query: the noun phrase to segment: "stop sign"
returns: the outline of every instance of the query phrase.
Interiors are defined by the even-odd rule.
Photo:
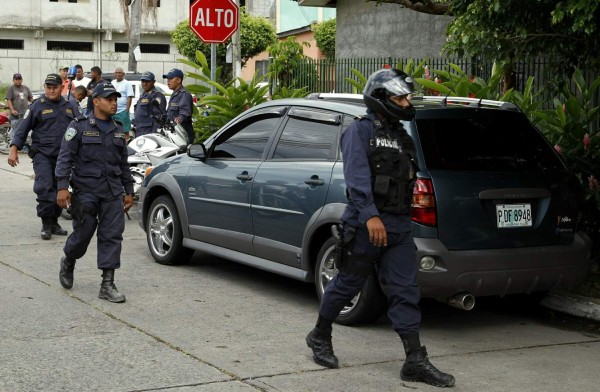
[[[228,40],[231,36],[238,28],[238,18],[239,10],[237,4],[232,0],[196,0],[190,6],[190,27],[201,40],[206,43],[223,43]]]

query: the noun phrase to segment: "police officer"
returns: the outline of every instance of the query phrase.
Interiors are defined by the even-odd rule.
[[[33,189],[37,196],[37,216],[41,218],[42,222],[41,239],[50,240],[52,235],[67,235],[67,231],[61,228],[57,220],[61,213],[61,208],[56,203],[57,181],[55,174],[55,169],[62,138],[68,125],[78,114],[77,108],[70,102],[61,97],[62,79],[59,74],[47,74],[44,85],[44,95],[33,102],[25,113],[15,132],[14,138],[12,139],[8,159],[8,164],[14,167],[20,162],[17,151],[23,148],[29,131],[32,130],[31,139],[31,147],[28,153],[33,160],[33,167],[35,178]]]
[[[133,204],[133,180],[127,160],[127,152],[124,129],[110,117],[116,113],[117,97],[121,94],[110,84],[99,84],[94,90],[92,95],[94,111],[87,119],[83,115],[70,123],[63,139],[56,169],[58,183],[57,204],[63,208],[70,207],[73,218],[73,233],[68,237],[63,249],[64,255],[60,262],[59,281],[64,288],[69,289],[73,287],[73,274],[76,260],[83,257],[97,228],[97,267],[102,270],[102,280],[99,298],[118,303],[126,301],[125,296],[119,292],[114,284],[114,271],[120,267],[121,248],[125,223],[124,214]],[[71,183],[73,194],[68,193],[69,183]]]
[[[159,118],[166,113],[166,99],[164,95],[155,88],[155,75],[151,72],[144,72],[140,78],[143,91],[139,98],[134,110],[134,119],[136,127],[135,132],[137,137],[147,134],[156,132],[159,126]]]
[[[363,288],[370,273],[375,269],[381,282],[385,282],[388,288],[388,315],[403,343],[406,359],[400,373],[401,380],[423,382],[431,385],[445,387],[454,386],[454,377],[438,370],[429,361],[425,347],[421,345],[419,335],[421,315],[419,306],[420,294],[417,282],[417,267],[415,247],[411,226],[411,198],[416,170],[414,143],[399,120],[412,121],[416,112],[410,101],[414,88],[412,78],[398,69],[382,69],[372,74],[367,81],[363,94],[368,111],[366,116],[353,122],[342,135],[341,146],[344,162],[344,176],[349,199],[341,218],[344,242],[343,259],[338,273],[326,287],[322,298],[316,326],[306,337],[307,345],[312,349],[315,362],[320,365],[336,369],[339,365],[333,350],[331,336],[333,322],[340,312]]]
[[[162,77],[167,79],[167,85],[173,92],[170,98],[167,113],[167,118],[177,124],[181,124],[186,131],[188,138],[188,143],[193,143],[195,138],[195,134],[192,123],[193,105],[193,96],[183,87],[182,83],[184,75],[180,69],[172,69]]]

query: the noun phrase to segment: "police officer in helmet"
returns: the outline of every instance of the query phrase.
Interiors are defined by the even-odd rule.
[[[96,85],[92,95],[94,110],[88,117],[80,116],[70,123],[64,135],[56,169],[56,176],[58,180],[57,204],[65,209],[70,206],[73,219],[73,233],[68,237],[63,249],[64,255],[60,262],[59,281],[64,288],[71,289],[74,281],[74,269],[76,260],[84,256],[94,234],[97,229],[97,266],[102,272],[102,281],[98,297],[118,304],[126,301],[125,295],[119,292],[114,284],[114,272],[121,266],[121,249],[125,224],[124,215],[133,204],[133,180],[128,162],[128,156],[124,128],[112,118],[117,109],[117,99],[121,94],[109,83]],[[69,183],[73,186],[72,194],[68,191]]]
[[[367,115],[353,122],[342,135],[341,146],[344,162],[344,175],[349,200],[341,217],[343,240],[341,264],[337,265],[339,272],[326,287],[322,297],[316,326],[306,337],[307,344],[312,350],[315,363],[330,368],[338,368],[339,364],[332,347],[332,324],[341,311],[363,288],[370,273],[376,271],[381,282],[385,282],[388,289],[388,315],[403,344],[406,355],[406,359],[400,373],[401,380],[421,382],[440,387],[454,386],[454,377],[440,371],[429,362],[427,351],[420,343],[419,333],[421,317],[419,305],[420,295],[417,279],[417,262],[411,224],[411,199],[416,170],[414,143],[399,120],[411,121],[415,117],[415,108],[410,104],[414,87],[411,76],[397,69],[383,69],[373,73],[367,81],[363,94],[367,109]]]
[[[37,196],[37,216],[41,218],[42,222],[41,238],[45,240],[51,239],[52,234],[64,236],[68,233],[58,224],[58,218],[61,214],[61,209],[56,203],[57,181],[55,174],[55,169],[62,138],[68,125],[79,114],[76,106],[61,96],[62,82],[61,76],[53,73],[47,75],[44,84],[44,95],[33,102],[25,113],[15,132],[11,145],[7,163],[14,168],[19,162],[17,151],[23,149],[28,134],[31,129],[32,145],[28,153],[32,159],[35,178],[33,189]]]

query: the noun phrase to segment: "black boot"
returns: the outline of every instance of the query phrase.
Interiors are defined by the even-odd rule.
[[[59,280],[62,286],[66,289],[71,289],[73,285],[73,281],[74,279],[73,275],[76,259],[70,259],[65,256],[61,257],[60,267]]]
[[[52,222],[50,218],[42,218],[42,224],[41,237],[43,240],[47,240],[51,239],[52,231]]]
[[[317,326],[315,326],[306,337],[306,342],[313,352],[313,358],[316,363],[327,368],[339,368],[338,358],[334,354],[332,343],[332,336],[331,338],[332,329],[322,329]]]
[[[429,362],[427,352],[425,347],[420,345],[419,334],[402,335],[401,338],[406,354],[406,359],[400,373],[401,379],[405,381],[421,382],[438,387],[453,387],[456,381],[452,375],[441,372]]]
[[[103,269],[101,288],[99,294],[99,299],[105,299],[111,302],[120,303],[125,302],[126,298],[124,294],[119,293],[114,283],[114,269]]]
[[[51,233],[56,235],[65,236],[69,233],[61,227],[58,222],[58,220],[59,219],[55,218],[52,220],[51,227]]]

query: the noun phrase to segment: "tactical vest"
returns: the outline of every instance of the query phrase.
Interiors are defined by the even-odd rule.
[[[412,194],[415,178],[415,149],[413,141],[401,124],[396,125],[393,130],[378,120],[372,120],[375,130],[375,139],[370,140],[371,147],[369,157],[369,163],[372,175],[371,183],[376,206],[378,211],[395,214],[406,214],[410,213]]]

